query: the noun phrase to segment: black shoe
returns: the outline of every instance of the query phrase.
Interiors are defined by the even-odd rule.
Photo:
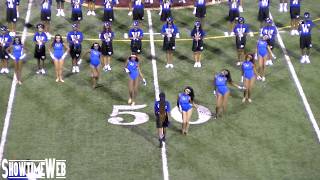
[[[166,141],[166,137],[164,136],[163,135],[162,141],[166,142],[164,141]]]
[[[162,148],[163,147],[163,143],[161,139],[159,142],[159,148]]]

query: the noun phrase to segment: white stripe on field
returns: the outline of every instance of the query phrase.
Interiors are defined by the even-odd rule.
[[[313,127],[315,131],[319,142],[320,142],[320,132],[319,127],[313,113],[306,97],[300,82],[295,71],[294,67],[288,54],[287,50],[279,33],[278,32],[277,37],[278,41],[283,52],[285,56],[285,59],[286,61],[292,77],[294,81],[300,96],[302,100],[306,110],[309,117],[310,122],[311,122]],[[273,19],[273,18],[270,12],[270,18]]]
[[[0,162],[2,162],[4,151],[5,144],[6,142],[7,134],[10,122],[11,115],[13,103],[14,101],[16,86],[16,76],[15,73],[12,82],[10,93],[7,109],[6,115],[5,117],[3,129],[1,137],[0,150]],[[29,22],[31,11],[32,4],[33,0],[29,0],[27,12],[25,20],[25,24],[29,23]],[[27,33],[27,27],[24,27],[22,36],[21,40],[23,44],[25,40]]]
[[[159,88],[157,71],[157,67],[155,57],[155,50],[153,33],[152,22],[151,11],[149,10],[147,10],[148,18],[149,29],[150,39],[150,44],[152,60],[152,64],[154,81],[155,94],[156,100],[159,100]],[[163,146],[161,150],[162,161],[163,171],[163,176],[164,180],[169,180],[168,166],[167,161],[166,150],[166,146],[165,142],[163,142]]]

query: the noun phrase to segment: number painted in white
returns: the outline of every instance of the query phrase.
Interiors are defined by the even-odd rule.
[[[133,106],[129,105],[115,105],[114,104],[112,113],[109,115],[111,116],[108,120],[109,123],[117,125],[123,125],[128,126],[137,125],[145,123],[149,120],[149,116],[145,113],[133,111],[134,110],[145,108],[147,105],[143,104],[145,105],[137,105]],[[134,120],[131,122],[123,122],[124,120],[123,118],[118,116],[118,115],[122,115],[120,114],[128,114],[134,116]]]
[[[197,111],[198,113],[198,119],[195,121],[190,121],[190,124],[202,124],[208,121],[212,116],[212,115],[209,109],[201,105],[198,105]],[[175,106],[171,111],[171,117],[175,120],[181,123],[182,123],[182,115],[177,106]]]

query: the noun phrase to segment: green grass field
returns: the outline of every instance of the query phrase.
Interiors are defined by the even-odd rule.
[[[67,58],[64,72],[65,84],[55,82],[54,68],[48,56],[46,63],[48,74],[44,76],[35,75],[36,61],[33,57],[33,47],[32,36],[27,37],[25,45],[28,49],[27,63],[23,67],[23,86],[17,86],[4,153],[5,159],[35,159],[54,158],[67,160],[67,179],[77,180],[102,179],[163,179],[161,151],[158,147],[158,143],[153,112],[153,105],[155,97],[149,35],[144,35],[142,71],[148,82],[147,86],[140,85],[137,104],[147,104],[145,108],[136,110],[150,115],[149,122],[135,126],[126,126],[114,125],[107,122],[113,109],[113,105],[126,105],[128,97],[127,76],[123,71],[124,62],[130,53],[129,42],[123,40],[123,34],[128,31],[131,20],[127,15],[127,10],[115,10],[116,21],[112,25],[116,34],[111,72],[101,73],[100,87],[92,91],[89,64],[85,62],[81,65],[81,73],[71,74],[71,59]],[[181,136],[179,123],[173,120],[169,129],[166,146],[169,178],[173,180],[221,179],[225,180],[238,179],[244,180],[271,179],[317,180],[320,176],[320,149],[319,142],[289,71],[281,49],[278,45],[274,51],[277,57],[275,65],[267,69],[267,82],[255,82],[252,104],[241,104],[242,92],[232,87],[227,112],[221,119],[215,120],[211,119],[204,124],[191,126],[188,136]],[[155,41],[155,49],[160,90],[165,92],[173,108],[178,94],[187,85],[193,86],[197,103],[214,111],[215,105],[212,83],[213,75],[223,68],[228,68],[232,73],[233,81],[240,82],[240,68],[235,66],[236,56],[234,37],[225,37],[206,40],[201,69],[194,69],[190,40],[182,40],[189,37],[194,19],[191,9],[177,9],[172,12],[181,33],[181,40],[177,40],[174,56],[174,69],[165,69],[165,54],[162,50],[162,41]],[[290,36],[287,27],[281,35],[315,117],[318,123],[320,118],[319,78],[320,58],[319,12],[320,4],[310,0],[305,0],[302,4],[301,13],[308,10],[317,25],[313,32],[313,46],[310,65],[300,64],[299,38]],[[228,13],[226,4],[208,6],[204,28],[209,37],[221,36],[229,28],[225,18]],[[0,75],[0,127],[2,131],[7,108],[13,74],[12,70],[8,76]],[[97,17],[85,16],[80,28],[87,38],[97,38],[102,26],[100,8]],[[245,1],[243,15],[255,33],[259,28],[256,1]],[[71,28],[70,14],[66,13],[66,18],[56,17],[53,10],[51,34],[59,33],[65,35]],[[279,28],[289,26],[289,14],[278,13],[278,1],[272,1],[271,12]],[[36,25],[40,18],[38,1],[32,5],[30,24]],[[27,9],[27,2],[23,0],[20,10],[22,18],[18,21],[17,30],[22,33],[24,19]],[[162,25],[157,11],[152,11],[153,31],[159,33]],[[258,36],[248,37],[246,50],[252,53]],[[148,33],[147,11],[142,27]],[[86,40],[83,44],[83,49],[88,49],[93,42]],[[124,115],[125,122],[133,122],[133,115]],[[5,11],[1,11],[0,23],[5,23]],[[161,35],[153,35],[156,40],[162,40]],[[197,114],[194,110],[192,120],[197,119]],[[29,28],[28,33],[33,33],[35,29]],[[12,61],[9,68],[13,69]],[[66,8],[71,8],[67,3]]]

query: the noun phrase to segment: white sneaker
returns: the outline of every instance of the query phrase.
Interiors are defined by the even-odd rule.
[[[165,68],[170,68],[170,64],[166,64]]]
[[[0,73],[3,74],[4,72],[4,68],[1,68]]]
[[[103,68],[103,69],[106,73],[108,70],[107,66],[106,64]]]
[[[266,79],[264,76],[263,76],[261,79],[263,83]]]
[[[285,3],[284,6],[283,10],[285,11],[283,12],[288,12],[287,5],[287,3]]]
[[[269,65],[272,66],[273,65],[273,61],[271,60],[269,60]]]
[[[198,67],[197,61],[196,63],[195,61],[194,67]]]
[[[284,11],[283,7],[283,3],[280,3],[279,8],[279,12],[283,12]]]
[[[42,74],[46,74],[45,68],[44,70],[42,67],[41,72]]]
[[[261,80],[262,79],[261,76],[257,76],[257,80]]]
[[[239,6],[239,12],[243,12],[243,7],[241,6]]]
[[[302,64],[306,62],[306,59],[305,55],[303,55],[300,60],[301,65]]]
[[[242,103],[245,103],[246,99],[247,98],[243,98],[242,101]]]
[[[96,16],[96,15],[95,11],[91,11],[91,15]]]
[[[252,102],[251,98],[248,98],[248,102],[251,103]]]
[[[201,66],[201,62],[198,62],[198,67],[201,68],[202,64]]]
[[[80,71],[79,66],[74,66],[77,68],[75,69],[78,74]]]
[[[129,11],[128,16],[131,16],[132,15],[132,11]]]
[[[90,16],[91,15],[91,11],[90,10],[87,12],[87,16]]]
[[[238,66],[242,65],[241,64],[241,62],[239,61],[235,64]]]
[[[305,57],[305,61],[308,65],[309,64],[311,63],[309,58],[310,57],[306,55]]]
[[[56,15],[57,16],[61,16],[61,12],[59,8],[58,11]]]
[[[108,64],[107,66],[107,70],[110,71],[112,70],[110,65]]]
[[[36,74],[40,74],[41,73],[41,69],[38,69],[36,72]]]
[[[295,31],[293,30],[291,30],[290,35],[293,36],[295,35]]]
[[[60,12],[61,16],[65,17],[65,14],[63,10],[61,8],[61,14]]]
[[[75,67],[74,65],[72,68],[72,73],[75,73],[76,72]]]
[[[9,74],[9,72],[10,72],[8,68],[5,68],[5,69],[4,73]]]
[[[174,68],[174,65],[172,64],[170,64],[170,68]]]
[[[235,34],[236,33],[232,32],[231,31],[230,36],[235,36]]]

